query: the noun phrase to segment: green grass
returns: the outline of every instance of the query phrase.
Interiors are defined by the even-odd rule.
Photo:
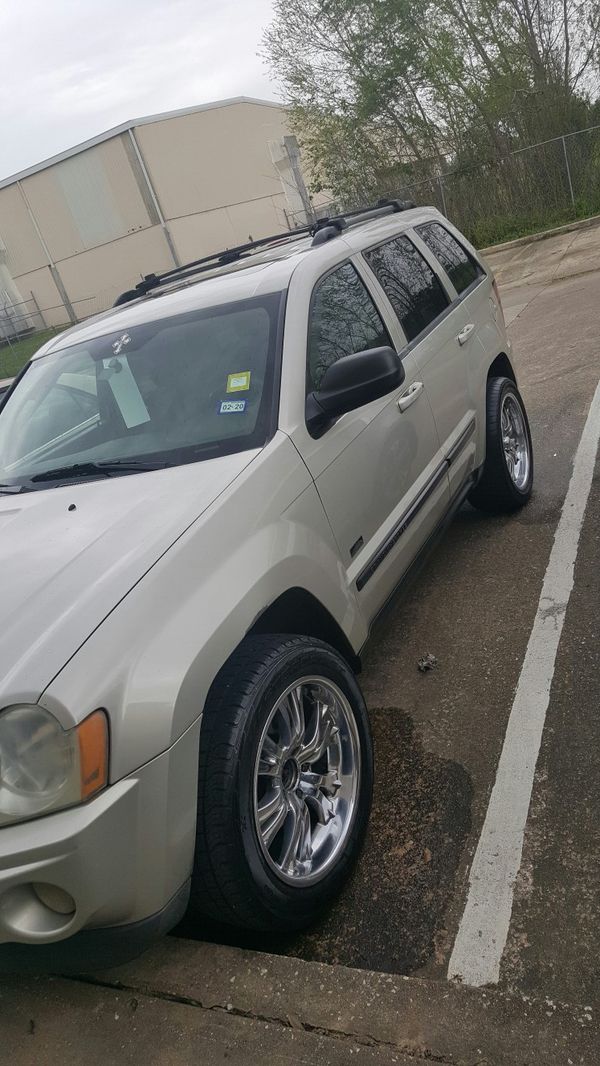
[[[0,379],[9,378],[15,376],[37,350],[48,340],[66,328],[65,325],[44,330],[26,337],[18,341],[13,341],[9,344],[4,343],[0,348]]]
[[[574,208],[536,214],[531,212],[528,216],[496,217],[492,216],[477,221],[469,227],[465,225],[465,231],[475,247],[483,248],[514,239],[531,235],[592,216],[600,212],[600,200],[598,203],[578,202]]]

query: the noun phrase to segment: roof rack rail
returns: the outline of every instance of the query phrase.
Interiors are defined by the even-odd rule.
[[[320,245],[338,236],[347,228],[381,216],[409,209],[415,206],[412,201],[388,200],[380,200],[377,204],[345,213],[339,216],[322,218],[312,224],[281,233],[250,241],[244,244],[220,251],[162,273],[146,275],[133,289],[121,293],[113,305],[117,307],[137,299],[155,289],[172,281],[184,280],[195,275],[248,258],[254,250],[269,246],[285,245],[307,236],[312,236],[311,248]]]
[[[312,246],[317,246],[338,236],[342,231],[350,226],[358,225],[379,217],[409,209],[415,206],[412,201],[406,201],[382,199],[377,204],[352,211],[336,217],[326,218],[318,221],[315,226]]]

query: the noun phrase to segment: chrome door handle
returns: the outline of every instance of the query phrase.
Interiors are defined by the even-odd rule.
[[[424,388],[423,382],[418,381],[412,383],[408,390],[398,399],[398,407],[401,412],[405,411],[408,408],[418,399]]]
[[[464,345],[474,331],[475,327],[474,323],[466,324],[456,337],[459,345]]]

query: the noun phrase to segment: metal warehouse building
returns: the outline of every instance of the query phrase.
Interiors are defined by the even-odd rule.
[[[286,111],[275,103],[242,97],[139,119],[117,127],[74,148],[0,182],[0,338],[15,332],[74,321],[110,306],[119,292],[132,286],[144,274],[164,270],[216,250],[306,222],[310,206],[300,169],[297,145],[286,125]]]

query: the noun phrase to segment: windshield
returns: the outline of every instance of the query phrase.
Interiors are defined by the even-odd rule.
[[[94,477],[201,460],[263,445],[271,432],[279,314],[283,294],[279,293],[136,326],[100,337],[33,361],[0,413],[0,491],[40,489],[76,476]]]

